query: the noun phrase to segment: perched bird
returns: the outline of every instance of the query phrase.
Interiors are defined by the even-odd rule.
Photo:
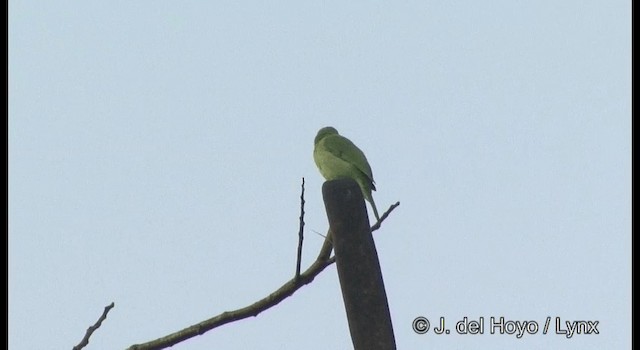
[[[332,127],[324,127],[318,131],[314,141],[314,150],[313,154],[314,160],[322,176],[327,180],[332,180],[340,178],[352,178],[357,182],[363,194],[363,197],[370,203],[377,221],[379,221],[379,217],[376,206],[372,197],[372,190],[376,191],[371,168],[363,152],[354,144],[348,139],[338,134],[338,131]]]

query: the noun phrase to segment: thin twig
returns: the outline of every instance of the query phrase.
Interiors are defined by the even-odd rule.
[[[304,177],[302,178],[301,191],[300,199],[301,201],[300,207],[299,230],[298,235],[299,239],[298,243],[297,258],[295,278],[296,280],[300,278],[301,261],[302,255],[303,239],[304,217],[305,212],[304,211],[304,206],[305,202],[304,197],[304,190],[305,190],[304,186],[305,182],[304,183]]]
[[[377,222],[371,228],[371,232],[375,231],[379,229],[381,224],[389,215],[394,209],[400,205],[400,202],[398,201],[389,207],[389,209],[384,213],[383,214]]]
[[[106,318],[110,310],[115,306],[113,302],[106,306],[102,314],[94,325],[90,326],[87,330],[84,337],[79,344],[73,347],[73,350],[79,350],[83,348],[87,345],[92,334],[100,327],[102,323]]]

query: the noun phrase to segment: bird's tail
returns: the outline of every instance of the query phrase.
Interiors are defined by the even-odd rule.
[[[370,196],[370,200],[369,201],[373,210],[375,218],[377,223],[380,219],[376,206],[373,200],[372,196]]]

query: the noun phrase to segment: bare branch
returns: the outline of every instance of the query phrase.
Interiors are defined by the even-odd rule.
[[[131,350],[142,350],[161,349],[172,346],[187,339],[203,334],[208,331],[222,325],[252,316],[256,316],[263,311],[276,305],[303,286],[309,283],[323,270],[332,263],[327,260],[316,260],[306,271],[300,274],[299,278],[294,278],[284,284],[277,290],[266,297],[246,307],[232,311],[224,312],[214,317],[158,339],[142,344],[132,346],[127,349]]]
[[[85,335],[79,344],[73,347],[73,350],[79,350],[83,348],[87,345],[92,334],[100,327],[102,323],[106,318],[110,310],[115,306],[113,302],[106,306],[102,314],[94,325],[89,327],[86,332]]]
[[[176,332],[149,342],[130,346],[127,350],[153,350],[166,348],[196,336],[201,335],[213,329],[228,323],[247,318],[251,316],[255,317],[260,313],[276,305],[286,298],[290,296],[303,286],[312,282],[316,276],[320,274],[324,269],[335,262],[335,257],[330,257],[333,246],[331,242],[331,232],[329,231],[317,258],[307,270],[285,283],[281,287],[264,298],[250,305],[240,309],[224,312],[216,316]],[[382,222],[399,204],[399,201],[389,208],[376,224],[371,227],[372,231],[379,229]]]
[[[299,237],[297,254],[297,258],[295,278],[298,279],[300,275],[301,263],[302,254],[303,240],[304,216],[304,206],[305,202],[304,197],[304,177],[302,178],[301,193],[300,199],[301,201],[300,207],[299,230],[298,235]]]
[[[375,231],[379,229],[381,224],[389,215],[394,209],[400,205],[400,203],[399,201],[394,204],[390,206],[388,210],[381,216],[378,222],[371,227],[371,232]]]

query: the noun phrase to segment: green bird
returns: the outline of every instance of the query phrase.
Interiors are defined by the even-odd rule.
[[[314,150],[313,154],[314,160],[322,176],[327,180],[332,180],[340,178],[352,178],[357,182],[363,194],[363,197],[370,203],[377,221],[379,221],[379,217],[376,206],[372,197],[372,190],[376,190],[371,168],[363,152],[353,143],[348,139],[340,135],[336,129],[332,127],[324,127],[318,131],[314,141]]]

